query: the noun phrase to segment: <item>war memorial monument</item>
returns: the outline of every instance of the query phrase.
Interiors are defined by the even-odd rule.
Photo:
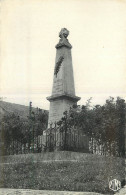
[[[125,152],[124,148],[125,110],[125,105],[124,100],[118,98],[115,105],[112,98],[102,106],[97,105],[92,109],[88,109],[85,105],[81,107],[80,111],[75,111],[77,103],[80,99],[75,93],[72,59],[71,51],[72,47],[67,38],[70,32],[65,28],[62,28],[59,34],[60,39],[58,44],[56,46],[56,56],[53,80],[52,95],[46,99],[50,102],[49,119],[48,118],[48,113],[43,110],[34,108],[32,107],[31,102],[29,107],[4,102],[0,102],[0,112],[5,114],[1,118],[3,121],[0,126],[1,130],[0,167],[0,184],[2,195],[6,193],[8,194],[27,194],[32,190],[33,194],[72,194],[91,194],[89,195],[98,194],[113,194],[113,192],[118,192],[125,184]],[[77,118],[69,116],[73,110]],[[63,116],[65,111],[68,111],[69,118]],[[63,123],[58,124],[59,120]],[[122,188],[123,192],[126,189]],[[112,110],[113,105],[115,109]],[[109,121],[110,126],[107,125]],[[7,192],[9,188],[10,193]],[[27,115],[29,110],[29,115]],[[113,124],[113,129],[111,128]]]
[[[47,100],[50,101],[50,106],[49,115],[48,126],[51,124],[56,122],[60,120],[63,115],[63,112],[70,109],[70,106],[71,108],[73,104],[77,104],[77,103],[80,99],[80,97],[77,97],[75,94],[74,78],[73,73],[72,57],[71,52],[72,46],[69,42],[67,38],[69,34],[69,32],[66,28],[62,28],[59,34],[60,39],[58,44],[56,46],[56,56],[54,72],[53,85],[52,91],[52,95],[49,97],[47,97]]]

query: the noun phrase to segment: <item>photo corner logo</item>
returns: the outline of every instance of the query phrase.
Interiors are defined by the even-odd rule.
[[[111,189],[111,190],[116,192],[117,191],[121,189],[121,182],[119,180],[115,179],[114,179],[110,181],[109,184],[109,189]]]

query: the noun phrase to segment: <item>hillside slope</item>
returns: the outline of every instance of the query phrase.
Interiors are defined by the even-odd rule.
[[[0,101],[0,118],[1,118],[5,115],[9,113],[14,113],[22,118],[26,118],[29,114],[29,106],[26,106],[18,104],[8,102],[2,101]],[[33,107],[32,109],[35,113],[38,112],[37,108],[35,108]],[[49,111],[45,110],[41,109],[42,113],[43,111],[47,112]]]

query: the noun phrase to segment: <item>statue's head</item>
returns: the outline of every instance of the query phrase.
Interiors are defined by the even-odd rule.
[[[69,32],[66,28],[62,28],[59,34],[59,37],[62,38],[67,38],[68,34],[69,36]]]

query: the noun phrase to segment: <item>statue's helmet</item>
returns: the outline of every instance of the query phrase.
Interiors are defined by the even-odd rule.
[[[66,28],[62,28],[59,34],[59,37],[61,38],[65,37],[66,39],[69,34],[69,32]]]

